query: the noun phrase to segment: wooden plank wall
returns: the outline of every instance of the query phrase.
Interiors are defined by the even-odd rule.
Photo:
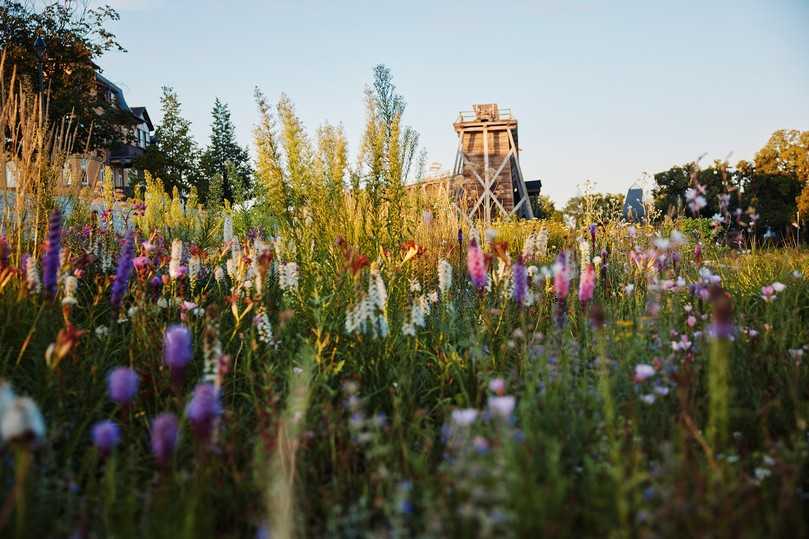
[[[463,131],[462,149],[466,155],[463,172],[466,181],[465,183],[466,197],[470,202],[470,208],[482,194],[483,188],[476,178],[473,169],[483,180],[484,176],[484,133],[480,131]],[[510,150],[508,131],[506,127],[500,128],[488,128],[489,174],[494,174],[500,167]],[[508,213],[514,206],[514,200],[511,163],[504,166],[498,175],[493,187],[493,192]],[[492,209],[493,218],[499,211],[497,205],[493,203]]]

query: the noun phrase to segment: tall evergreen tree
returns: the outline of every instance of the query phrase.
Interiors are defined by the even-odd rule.
[[[211,178],[216,174],[222,174],[224,197],[229,200],[233,200],[236,183],[237,179],[231,176],[235,173],[248,193],[250,189],[252,170],[249,155],[247,148],[240,147],[236,142],[235,129],[228,106],[217,97],[212,112],[212,126],[210,144],[203,153],[201,161],[202,168],[207,177]],[[232,163],[232,167],[228,167],[228,163]]]
[[[162,119],[155,131],[154,141],[139,160],[138,165],[163,181],[165,189],[169,192],[175,187],[186,193],[194,185],[200,192],[202,176],[199,167],[200,150],[190,131],[190,122],[181,116],[181,105],[178,95],[173,88],[165,86],[162,88],[161,107]]]

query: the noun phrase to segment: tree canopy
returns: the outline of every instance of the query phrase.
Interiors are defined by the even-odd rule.
[[[204,196],[207,192],[206,179],[210,179],[216,174],[220,174],[223,182],[223,197],[232,201],[237,190],[242,189],[246,192],[251,188],[252,169],[248,150],[238,145],[236,141],[235,129],[228,106],[216,97],[212,111],[212,119],[210,143],[201,156],[200,163],[204,178],[200,185],[200,194]]]
[[[177,91],[165,85],[162,89],[161,104],[162,121],[156,128],[153,142],[146,150],[143,156],[137,161],[136,166],[149,171],[153,176],[162,180],[165,188],[169,193],[175,187],[185,193],[192,187],[199,187],[202,176],[199,169],[200,150],[190,131],[191,123],[182,116],[181,104]]]
[[[6,61],[13,69],[4,70],[4,87],[9,84],[12,71],[16,72],[17,81],[31,91],[35,90],[40,68],[40,60],[33,46],[37,37],[42,37],[45,45],[45,53],[41,63],[43,88],[47,91],[49,120],[55,125],[69,118],[75,129],[78,143],[92,148],[125,141],[126,133],[118,126],[134,122],[134,118],[106,102],[96,91],[96,73],[103,71],[95,62],[106,52],[112,50],[125,51],[109,28],[109,24],[119,19],[118,13],[112,7],[106,6],[89,9],[72,2],[53,2],[36,11],[31,3],[4,1],[0,4],[0,48],[6,56]]]

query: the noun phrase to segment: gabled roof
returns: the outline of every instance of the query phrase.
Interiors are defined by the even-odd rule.
[[[154,127],[151,121],[146,107],[132,107],[132,113],[141,121],[147,124],[149,131],[153,131]]]

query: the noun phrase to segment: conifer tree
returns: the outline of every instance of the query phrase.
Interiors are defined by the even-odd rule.
[[[162,86],[161,106],[162,120],[156,129],[153,142],[139,159],[136,168],[143,168],[150,172],[152,176],[161,179],[166,191],[170,192],[176,187],[186,193],[193,185],[199,190],[202,176],[199,167],[199,148],[190,131],[191,123],[181,115],[181,103],[174,88]]]
[[[234,171],[243,183],[246,189],[250,190],[252,170],[248,150],[236,144],[235,129],[228,106],[216,97],[213,108],[210,143],[202,155],[201,164],[207,178],[211,178],[217,173],[222,175],[224,199],[233,201],[235,180],[231,175]],[[228,162],[232,162],[233,166],[229,171]]]

